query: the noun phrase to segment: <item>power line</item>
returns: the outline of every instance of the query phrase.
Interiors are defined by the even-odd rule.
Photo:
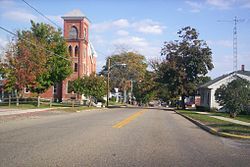
[[[22,0],[24,3],[34,10],[46,19],[59,28],[61,28],[61,26],[60,26],[56,23],[50,19],[45,15],[41,12],[39,11],[34,7],[24,0]]]
[[[218,20],[218,22],[232,22],[234,23],[233,32],[233,71],[237,71],[238,67],[238,61],[237,63],[238,55],[237,39],[238,38],[237,35],[237,23],[245,21],[244,19],[239,19],[235,16],[236,17],[232,20]]]
[[[24,40],[29,43],[38,48],[43,49],[52,54],[62,58],[66,60],[71,61],[71,60],[61,56],[62,55],[59,55],[47,49],[36,44],[35,44],[29,40],[25,38],[21,38]],[[5,28],[1,26],[0,25],[0,29],[1,29],[8,33],[17,37],[18,37],[18,35]]]

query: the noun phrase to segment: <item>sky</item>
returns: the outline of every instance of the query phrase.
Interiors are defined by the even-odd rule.
[[[238,41],[238,70],[244,63],[245,69],[250,71],[250,0],[24,0],[63,28],[63,21],[61,17],[73,10],[77,9],[86,15],[91,22],[89,37],[98,55],[97,60],[97,71],[100,71],[105,62],[106,57],[109,56],[122,48],[135,51],[145,56],[148,60],[162,58],[160,54],[161,50],[165,41],[167,42],[178,39],[177,33],[182,27],[190,26],[196,29],[200,34],[199,38],[207,42],[208,46],[212,49],[212,54],[214,69],[207,74],[213,78],[233,71],[233,20],[235,16],[243,20],[237,24]],[[45,22],[55,26],[40,15],[21,0],[0,0],[0,25],[5,28],[14,32],[23,29],[29,29],[31,19],[37,22]],[[12,39],[11,35],[5,32],[0,29],[0,50],[3,50],[7,43]]]

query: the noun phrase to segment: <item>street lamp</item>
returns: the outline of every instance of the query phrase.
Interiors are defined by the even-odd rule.
[[[108,68],[107,77],[107,99],[106,104],[107,108],[109,105],[109,88],[110,86],[109,87],[110,75],[110,69],[115,66],[125,66],[128,64],[114,64],[111,66],[110,67],[111,61],[109,57],[108,59],[108,66],[107,70]]]

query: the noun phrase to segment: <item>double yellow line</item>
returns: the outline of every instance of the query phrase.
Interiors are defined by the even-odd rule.
[[[147,110],[142,110],[140,111],[135,113],[122,121],[118,123],[111,127],[116,128],[121,128],[136,118],[145,112]]]

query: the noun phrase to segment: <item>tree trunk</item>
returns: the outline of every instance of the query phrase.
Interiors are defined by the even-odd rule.
[[[53,99],[51,97],[50,102],[49,108],[50,107],[51,108],[52,107],[52,103]]]
[[[126,103],[127,101],[127,97],[126,90],[124,90],[124,97],[123,102]]]
[[[92,102],[92,98],[90,96],[89,99],[90,100],[88,106],[89,107],[90,107]]]
[[[39,109],[40,105],[40,94],[38,94],[37,99],[37,106]]]
[[[19,106],[19,93],[17,93],[16,98],[16,106]]]
[[[181,98],[181,105],[183,110],[187,109],[186,108],[185,103],[185,95],[182,95]]]
[[[237,112],[230,112],[230,116],[231,118],[235,118],[237,114],[235,113]]]
[[[11,94],[9,94],[8,103],[10,104],[8,104],[10,108],[11,104]]]

